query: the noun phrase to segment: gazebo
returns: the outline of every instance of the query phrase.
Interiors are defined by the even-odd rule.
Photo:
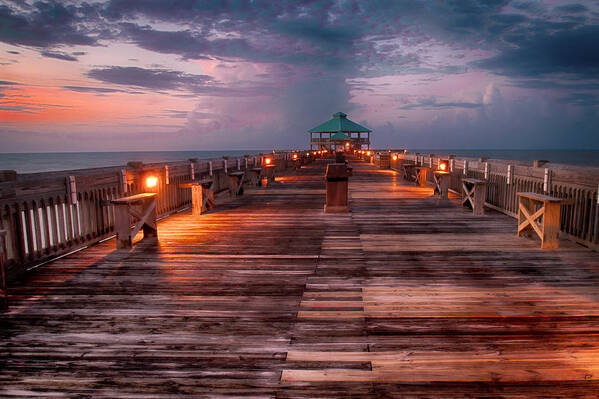
[[[333,114],[333,118],[309,130],[310,138],[310,149],[325,149],[329,151],[362,149],[365,145],[370,150],[370,136],[371,130],[348,119],[346,113],[338,112]]]

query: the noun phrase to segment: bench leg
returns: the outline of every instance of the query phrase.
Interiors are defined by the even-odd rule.
[[[420,170],[419,175],[419,183],[420,187],[426,187],[427,185],[427,170]]]
[[[476,184],[474,188],[474,195],[473,214],[477,216],[484,216],[484,204],[486,200],[486,185]]]
[[[197,185],[192,187],[192,214],[195,215],[201,215],[203,211],[203,188],[201,185]]]
[[[152,208],[148,213],[146,220],[143,225],[142,229],[143,229],[144,238],[153,237],[157,237],[156,214],[156,203],[153,199],[147,206]]]
[[[5,268],[5,254],[3,246],[2,238],[0,236],[0,310],[8,309],[8,297],[6,277]]]
[[[557,249],[559,246],[560,218],[560,203],[545,202],[545,212],[543,216],[542,230],[543,230],[541,247],[544,249]]]
[[[117,249],[127,249],[132,247],[132,241],[130,225],[130,219],[128,207],[127,205],[115,205],[115,229],[117,237],[117,246],[116,244]]]

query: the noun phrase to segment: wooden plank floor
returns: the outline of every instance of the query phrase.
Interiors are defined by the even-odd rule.
[[[456,199],[443,201],[430,196],[433,190],[403,183],[397,173],[356,162],[350,183],[352,214],[324,214],[324,164],[314,164],[283,176],[270,188],[256,189],[199,217],[184,212],[159,222],[159,241],[143,241],[132,250],[115,250],[113,240],[40,267],[29,279],[10,289],[11,311],[0,315],[0,398],[106,398],[243,397],[261,398],[502,397],[596,397],[599,390],[599,259],[595,253],[566,241],[558,251],[541,251],[539,240],[515,237],[516,220],[495,212],[479,218],[458,207]]]

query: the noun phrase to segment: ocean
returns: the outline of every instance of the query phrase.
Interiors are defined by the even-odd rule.
[[[20,173],[33,173],[40,172],[126,165],[130,161],[141,161],[145,163],[175,161],[182,161],[191,158],[219,158],[224,155],[239,156],[247,154],[252,155],[269,152],[268,150],[223,150],[219,151],[174,151],[88,152],[40,153],[0,153],[0,170],[14,170]],[[548,160],[553,163],[594,166],[599,166],[599,150],[491,150],[487,149],[471,150],[452,149],[448,150],[432,149],[407,149],[412,152],[443,154],[453,154],[457,156],[474,157],[482,157],[523,161]]]
[[[66,152],[58,153],[54,152],[42,153],[0,153],[0,170],[14,170],[21,174],[54,171],[116,166],[124,166],[130,161],[141,161],[145,163],[161,162],[182,161],[192,158],[205,159],[220,158],[224,155],[232,156],[255,155],[268,150],[224,150],[220,151],[142,151],[120,152]]]

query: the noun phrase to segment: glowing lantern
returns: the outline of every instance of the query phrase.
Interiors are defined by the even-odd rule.
[[[392,161],[397,161],[398,157],[397,154],[393,154],[392,158],[394,160]]]
[[[445,172],[448,171],[448,161],[444,160],[440,160],[438,165],[438,169],[441,171]]]
[[[306,154],[306,157],[309,157],[310,155],[310,154],[308,151]]]
[[[265,158],[264,161],[266,165],[270,165],[272,161],[272,159],[270,158]]]
[[[154,176],[150,176],[146,178],[145,184],[147,188],[152,188],[157,186],[158,182],[158,178]]]
[[[293,154],[293,158],[295,161],[298,157],[298,155],[297,154]]]
[[[367,156],[369,156],[371,155],[371,151],[367,151],[366,155],[367,153]]]

